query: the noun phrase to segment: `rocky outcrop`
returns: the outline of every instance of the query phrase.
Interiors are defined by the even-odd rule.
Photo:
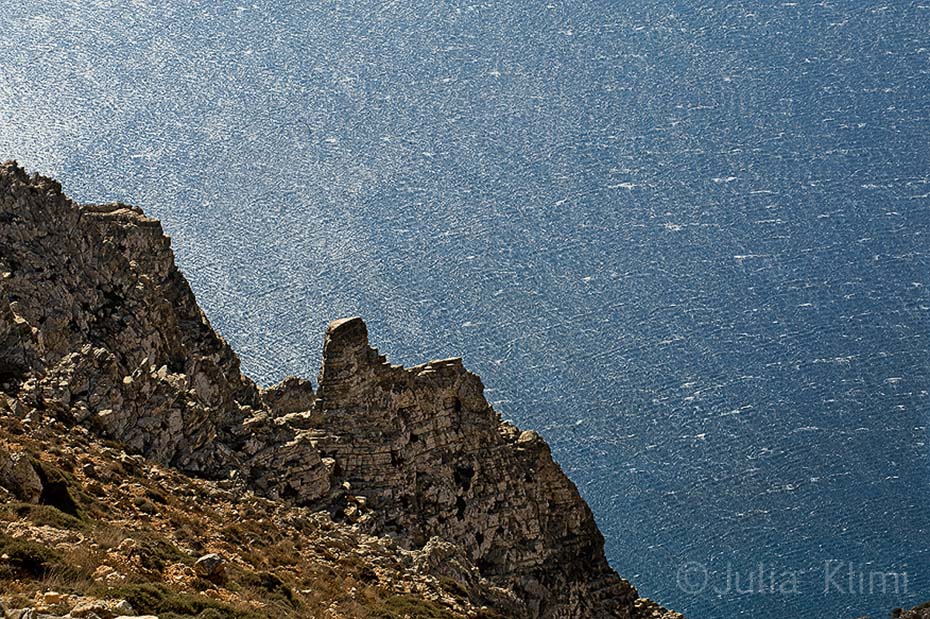
[[[927,603],[910,610],[904,610],[899,608],[892,611],[891,616],[894,619],[930,619],[930,603]]]
[[[364,507],[355,512],[370,515],[365,525],[372,530],[390,533],[410,546],[419,546],[435,534],[458,545],[486,576],[513,589],[526,602],[531,616],[560,617],[593,616],[627,616],[637,593],[610,569],[603,555],[603,541],[590,512],[573,485],[554,462],[544,441],[535,433],[504,423],[484,398],[481,379],[464,369],[460,358],[435,361],[408,369],[391,365],[368,342],[367,328],[360,318],[331,322],[326,335],[317,402],[318,426],[313,437],[323,457],[335,460],[334,482],[350,489],[350,497],[364,497]]]
[[[328,491],[325,471],[315,450],[291,428],[274,422],[258,407],[260,393],[253,383],[241,375],[237,356],[210,326],[183,275],[176,268],[168,239],[157,221],[144,216],[138,209],[119,204],[78,207],[64,196],[58,183],[39,176],[28,177],[17,165],[6,164],[0,174],[0,387],[26,407],[91,427],[155,461],[208,477],[223,478],[235,472],[268,496],[290,496],[299,501],[312,501]],[[294,473],[282,479],[281,471]]]
[[[337,522],[370,535],[388,537],[464,587],[495,587],[508,616],[558,618],[671,617],[664,609],[644,600],[608,566],[593,515],[536,433],[505,424],[484,398],[481,380],[464,368],[460,359],[447,359],[409,368],[389,364],[369,343],[366,325],[358,318],[334,321],[326,332],[318,391],[307,380],[294,378],[262,391],[241,374],[237,356],[212,329],[175,262],[159,223],[127,205],[78,206],[64,197],[58,184],[7,163],[0,170],[0,409],[21,418],[53,418],[117,441],[152,461],[310,510],[325,510]],[[15,469],[0,455],[0,484]]]

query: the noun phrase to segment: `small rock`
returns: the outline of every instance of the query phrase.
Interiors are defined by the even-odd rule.
[[[99,616],[99,619],[112,619],[113,613],[104,601],[91,598],[85,599],[76,604],[70,613],[71,617],[78,619],[92,619]]]
[[[57,592],[51,591],[43,594],[42,599],[45,605],[50,606],[54,606],[60,604],[65,600],[65,596]]]
[[[135,610],[131,604],[126,600],[119,600],[110,604],[111,610],[116,614],[122,616],[130,616],[135,614]]]
[[[225,574],[225,565],[226,561],[222,557],[214,553],[201,556],[194,564],[194,569],[198,576],[210,580],[218,580],[223,578]]]

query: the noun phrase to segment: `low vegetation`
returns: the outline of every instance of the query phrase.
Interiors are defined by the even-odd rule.
[[[35,606],[46,592],[100,599],[128,601],[136,612],[165,618],[244,619],[300,617],[395,619],[450,619],[467,616],[468,592],[452,579],[424,581],[408,577],[397,552],[381,558],[374,570],[360,538],[317,515],[249,495],[243,496],[208,482],[189,478],[93,440],[80,430],[68,430],[55,424],[29,433],[15,430],[16,420],[0,418],[0,446],[12,452],[29,452],[46,488],[38,503],[23,502],[0,487],[0,601],[11,607]],[[207,579],[195,572],[194,562],[205,553],[217,553],[225,559],[223,578]],[[52,450],[42,451],[47,444],[58,445]]]

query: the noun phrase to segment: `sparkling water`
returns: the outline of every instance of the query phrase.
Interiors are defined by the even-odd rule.
[[[488,397],[505,418],[541,431],[597,515],[613,566],[647,594],[697,619],[884,616],[890,608],[930,600],[930,494],[927,435],[930,347],[930,2],[593,1],[511,2],[432,1],[208,2],[1,1],[0,6],[0,155],[57,178],[79,201],[130,201],[163,220],[183,268],[213,323],[241,354],[245,371],[263,385],[293,374],[316,376],[324,326],[330,318],[361,314],[375,342],[396,363],[459,355],[485,380]]]

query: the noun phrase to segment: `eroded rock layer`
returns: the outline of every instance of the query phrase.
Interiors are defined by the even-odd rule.
[[[406,550],[431,549],[423,556],[467,589],[487,580],[503,590],[507,616],[556,618],[647,617],[676,616],[643,599],[609,567],[592,514],[538,435],[503,422],[484,398],[482,382],[455,358],[408,368],[391,365],[369,344],[367,328],[359,317],[332,322],[326,334],[317,392],[307,380],[294,378],[262,391],[240,373],[238,357],[212,329],[178,268],[159,223],[127,205],[78,206],[65,197],[56,181],[27,174],[12,162],[0,169],[0,383],[6,415],[51,417],[119,442],[154,462],[313,511],[327,511],[336,522],[373,536],[388,536]],[[0,476],[23,478],[22,488],[29,488],[29,470],[11,460]]]

